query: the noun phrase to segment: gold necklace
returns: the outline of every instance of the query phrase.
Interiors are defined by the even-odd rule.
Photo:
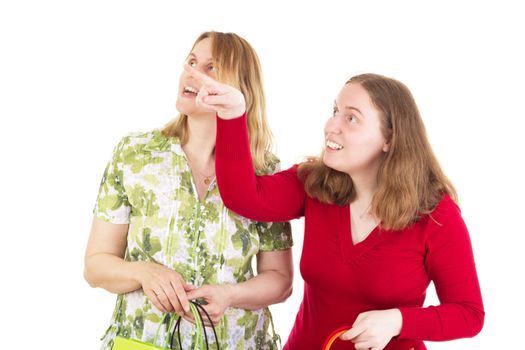
[[[215,174],[215,172],[214,172],[210,175],[206,175],[201,172],[195,168],[193,168],[188,156],[188,164],[190,165],[190,169],[193,171],[194,169],[201,177],[205,178],[203,179],[203,183],[208,186],[211,182]]]
[[[205,185],[209,185],[211,182],[214,175],[215,174],[209,175],[211,176],[206,176],[199,172],[201,176],[205,176],[204,177],[203,181]]]

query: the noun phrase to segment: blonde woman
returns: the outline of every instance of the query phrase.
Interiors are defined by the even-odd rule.
[[[214,177],[216,120],[215,112],[201,107],[195,101],[200,84],[184,71],[180,78],[176,107],[181,114],[162,130],[132,134],[123,138],[115,149],[104,174],[94,212],[94,218],[85,257],[85,277],[91,286],[103,288],[118,295],[111,323],[103,339],[102,349],[111,349],[116,335],[162,346],[173,331],[173,320],[180,316],[188,322],[181,322],[180,329],[184,349],[196,349],[198,337],[188,302],[198,298],[190,293],[197,293],[217,330],[218,340],[208,328],[210,348],[218,341],[221,349],[276,349],[278,336],[274,332],[268,305],[284,301],[292,292],[291,234],[289,223],[264,223],[249,220],[230,211],[222,203]],[[271,153],[271,136],[267,123],[260,65],[255,51],[244,39],[233,33],[207,32],[199,36],[185,62],[205,76],[236,86],[246,97],[251,153],[254,160],[254,171],[259,174],[269,174],[278,170],[278,160]],[[257,256],[257,275],[251,270],[252,259]]]
[[[343,87],[334,102],[333,111],[324,128],[325,146],[321,156],[277,174],[266,176],[255,176],[252,167],[242,93],[230,86],[218,83],[187,66],[187,72],[203,82],[197,103],[218,111],[216,162],[218,184],[225,204],[237,213],[256,220],[280,221],[305,216],[304,244],[300,265],[305,284],[303,300],[293,328],[285,346],[285,350],[320,350],[336,329],[335,337],[340,336],[330,349],[417,350],[426,349],[424,341],[444,341],[476,335],[483,328],[484,310],[469,234],[461,215],[454,187],[445,175],[431,149],[416,103],[407,87],[396,80],[374,74],[364,74],[351,78]],[[440,305],[422,307],[430,280],[434,282]]]

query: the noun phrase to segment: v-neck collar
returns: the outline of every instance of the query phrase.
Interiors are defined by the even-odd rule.
[[[380,229],[378,225],[371,231],[365,239],[358,243],[354,244],[352,239],[351,224],[350,217],[351,213],[349,204],[348,205],[338,207],[339,213],[340,224],[338,232],[341,245],[341,251],[344,261],[348,262],[358,257],[375,246],[378,242],[380,235]]]
[[[216,177],[213,178],[208,186],[207,190],[202,199],[199,198],[197,189],[195,179],[186,154],[181,146],[180,142],[173,142],[171,146],[171,151],[177,155],[182,157],[185,162],[185,171],[189,172],[190,176],[191,190],[195,200],[201,205],[205,204],[210,194],[217,186],[216,181]]]

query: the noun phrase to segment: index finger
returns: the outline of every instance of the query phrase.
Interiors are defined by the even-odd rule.
[[[355,326],[354,326],[349,330],[342,335],[340,336],[341,340],[350,340],[355,338],[365,331],[365,327],[360,324],[359,324]]]
[[[188,301],[188,297],[186,296],[186,292],[183,287],[182,284],[178,283],[174,283],[172,282],[171,284],[173,288],[177,294],[177,296],[179,299],[180,304],[186,313],[190,311],[190,302]]]
[[[218,83],[215,80],[194,68],[189,65],[189,64],[185,63],[183,67],[184,67],[185,72],[189,74],[192,78],[196,79],[200,84],[205,85],[209,85],[214,86]]]

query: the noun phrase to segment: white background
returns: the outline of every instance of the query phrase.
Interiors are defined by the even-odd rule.
[[[486,310],[485,328],[476,338],[445,343],[428,343],[429,349],[523,349],[524,284],[523,171],[524,64],[523,39],[525,28],[522,12],[513,3],[502,1],[481,2],[365,1],[274,2],[184,1],[2,1],[0,7],[0,53],[1,251],[1,348],[15,347],[53,349],[95,349],[109,321],[115,297],[104,290],[91,289],[83,279],[83,256],[99,182],[114,144],[129,131],[146,131],[163,125],[174,117],[178,78],[184,60],[197,35],[206,30],[233,31],[246,38],[258,52],[263,66],[270,121],[278,145],[277,152],[285,168],[321,150],[323,123],[330,114],[334,98],[346,80],[357,73],[374,72],[397,78],[409,86],[417,100],[436,154],[458,190],[465,220],[471,233]],[[272,307],[279,334],[286,339],[302,297],[302,279],[296,269],[294,295],[284,304]],[[302,220],[294,224],[294,258],[297,265],[302,247]],[[432,290],[426,303],[437,303]]]

